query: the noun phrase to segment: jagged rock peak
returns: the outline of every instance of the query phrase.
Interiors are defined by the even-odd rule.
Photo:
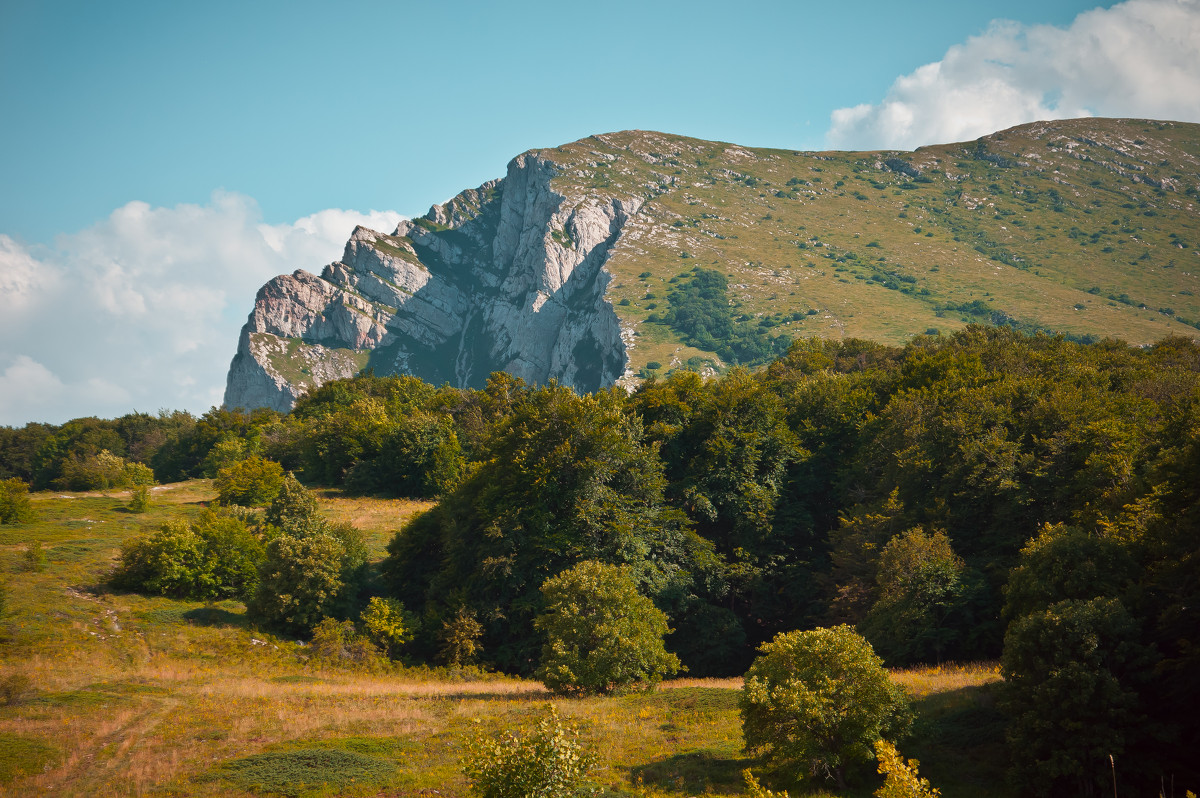
[[[302,393],[331,379],[348,377],[369,366],[378,374],[401,373],[464,387],[481,386],[492,371],[503,370],[536,384],[553,378],[586,391],[610,385],[625,372],[626,354],[619,323],[604,294],[609,279],[602,267],[625,225],[642,205],[643,197],[610,194],[569,197],[552,184],[559,166],[531,151],[510,161],[506,177],[466,190],[417,219],[401,221],[391,235],[358,226],[349,237],[341,260],[325,267],[319,278],[302,270],[273,279],[261,289],[241,336],[228,378],[224,404],[231,407],[267,406],[286,411]]]

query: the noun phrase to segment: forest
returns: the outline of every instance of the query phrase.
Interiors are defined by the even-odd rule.
[[[1124,763],[1123,778],[1147,794],[1163,781],[1195,786],[1200,727],[1190,710],[1200,701],[1200,345],[1181,337],[1139,349],[1111,339],[1089,343],[973,325],[951,336],[919,336],[901,348],[854,340],[801,339],[759,371],[733,368],[711,380],[681,369],[628,393],[615,389],[582,396],[560,385],[531,386],[498,372],[481,391],[432,386],[410,377],[365,376],[322,385],[287,414],[214,408],[199,418],[176,411],[0,429],[0,508],[17,519],[24,489],[84,490],[212,477],[221,499],[197,518],[127,542],[111,578],[114,587],[153,594],[242,600],[261,628],[306,639],[338,633],[351,648],[357,635],[406,663],[474,663],[511,674],[532,675],[544,667],[545,613],[564,574],[593,565],[616,566],[667,620],[666,650],[691,677],[747,674],[759,650],[785,632],[849,625],[891,666],[998,659],[1004,680],[1002,705],[1015,782],[1031,794],[1089,794],[1107,782],[1111,755]],[[370,563],[354,528],[322,518],[309,488],[337,486],[347,494],[420,498],[437,502],[396,531],[382,562]]]

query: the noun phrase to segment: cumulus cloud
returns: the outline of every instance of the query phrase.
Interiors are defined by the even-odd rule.
[[[1067,28],[1045,25],[1030,26],[1008,21],[994,21],[984,33],[950,48],[942,59],[896,79],[882,102],[834,110],[827,136],[828,146],[846,149],[914,148],[923,145],[968,140],[1011,126],[1032,121],[1097,115],[1200,121],[1200,0],[1130,0],[1107,9],[1100,8],[1079,14]]]
[[[300,268],[315,272],[338,258],[355,224],[390,232],[403,217],[395,212],[324,210],[289,224],[266,225],[253,198],[218,191],[207,204],[159,208],[131,201],[91,228],[59,237],[52,247],[28,247],[0,234],[0,424],[13,425],[34,421],[58,422],[82,415],[117,416],[134,410],[185,409],[200,412],[221,401],[227,369],[236,348],[238,330],[251,310],[257,288],[273,276]]]

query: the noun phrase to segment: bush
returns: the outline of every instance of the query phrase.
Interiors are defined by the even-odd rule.
[[[233,504],[248,507],[266,506],[272,502],[280,491],[284,481],[283,469],[279,464],[261,457],[253,456],[236,462],[220,470],[214,481],[214,487],[218,492],[221,504]]]
[[[364,635],[358,633],[353,623],[349,621],[339,621],[332,618],[326,618],[315,627],[311,644],[314,656],[321,660],[335,664],[369,665],[377,661],[379,652]]]
[[[119,562],[111,578],[112,584],[117,588],[155,595],[202,599],[246,598],[252,594],[257,580],[258,566],[263,557],[263,547],[242,522],[234,516],[207,510],[193,522],[169,522],[149,536],[130,539],[123,544]]]
[[[894,746],[880,738],[874,745],[878,766],[878,772],[885,777],[885,783],[873,794],[878,798],[939,798],[941,792],[932,786],[928,780],[920,777],[918,773],[919,761],[910,758],[906,763]]]
[[[265,558],[259,572],[258,589],[247,607],[248,615],[256,621],[290,634],[307,635],[326,617],[334,614],[335,606],[343,590],[342,569],[347,548],[331,533],[323,531],[299,537],[282,533],[267,544]]]
[[[8,479],[0,480],[0,524],[14,524],[25,523],[36,520],[28,494],[29,484],[16,477]]]
[[[144,513],[148,511],[152,505],[150,488],[147,486],[139,486],[131,489],[130,501],[127,506],[130,511],[134,513]]]
[[[759,649],[760,654],[747,673],[739,702],[747,750],[766,753],[774,760],[802,764],[810,775],[836,779],[839,789],[845,790],[846,766],[870,760],[872,743],[886,735],[894,738],[907,729],[910,719],[907,700],[901,688],[891,683],[889,675],[867,641],[846,625],[782,633]]]
[[[534,624],[547,638],[538,675],[549,689],[560,694],[603,694],[637,687],[650,689],[665,677],[677,673],[681,665],[677,656],[665,650],[663,638],[669,631],[665,614],[637,590],[637,586],[627,568],[591,561],[585,561],[543,583],[542,590],[547,610]]]
[[[95,454],[83,456],[72,454],[63,460],[61,474],[54,482],[58,488],[74,490],[100,490],[121,489],[137,485],[153,485],[155,481],[154,473],[149,467],[141,463],[127,461],[105,449]]]
[[[554,705],[549,705],[544,717],[539,721],[535,730],[522,734],[506,732],[500,737],[486,738],[479,736],[466,742],[466,755],[462,768],[470,783],[471,792],[481,798],[560,798],[573,794],[592,766],[595,758],[577,742],[578,729],[562,724]]]
[[[403,604],[394,599],[371,597],[367,606],[360,616],[360,622],[367,638],[391,659],[396,659],[401,646],[412,638],[414,622],[404,608]]]
[[[44,571],[48,563],[48,558],[45,550],[40,541],[35,540],[28,544],[23,557],[23,569],[32,572],[40,572]]]
[[[441,635],[440,659],[450,665],[459,666],[473,662],[477,655],[482,649],[479,640],[483,633],[483,628],[473,613],[465,607],[461,607],[453,619],[444,620]]]

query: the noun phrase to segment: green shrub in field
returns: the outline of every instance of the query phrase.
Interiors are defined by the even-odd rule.
[[[263,517],[267,540],[265,556],[260,567],[258,589],[247,604],[248,616],[257,622],[289,634],[306,636],[326,617],[345,619],[356,615],[358,596],[367,579],[367,552],[362,533],[349,524],[332,524],[321,515],[315,495],[288,473]]]
[[[258,567],[263,558],[263,547],[240,519],[227,514],[209,510],[204,512],[193,522],[169,522],[150,535],[131,539],[124,543],[118,565],[111,578],[112,584],[118,588],[156,595],[205,599],[246,598],[253,592],[258,576]]]
[[[521,733],[506,732],[498,737],[479,736],[467,741],[462,770],[470,781],[472,793],[480,798],[562,798],[573,794],[591,768],[595,758],[578,741],[578,730],[570,726],[564,726],[554,706],[550,705],[534,730]]]
[[[452,666],[460,666],[472,663],[483,648],[479,641],[483,633],[483,628],[472,611],[465,607],[461,607],[454,617],[444,620],[440,637],[439,659]]]
[[[152,505],[150,488],[147,486],[139,486],[131,489],[130,499],[127,506],[130,511],[136,513],[144,513],[148,511]]]
[[[886,735],[894,738],[906,730],[911,718],[903,689],[894,684],[868,642],[847,625],[837,627],[782,633],[759,648],[760,654],[747,673],[739,702],[747,750],[768,754],[773,760],[802,766],[812,776],[832,777],[844,791],[847,766],[870,760],[872,743]]]
[[[637,585],[627,568],[591,561],[584,561],[544,583],[542,587],[547,611],[535,621],[535,627],[547,636],[538,675],[549,689],[560,694],[602,694],[634,688],[651,688],[664,678],[678,672],[681,664],[675,654],[666,652],[663,640],[669,630],[665,614],[649,599],[638,592]]]
[[[214,488],[218,491],[219,499],[222,504],[233,504],[248,507],[265,506],[272,502],[279,492],[284,480],[283,469],[279,464],[258,456],[252,456],[234,463],[220,470],[214,481]]]
[[[12,524],[25,523],[36,519],[28,495],[29,485],[21,479],[15,478],[0,480],[0,524]]]

